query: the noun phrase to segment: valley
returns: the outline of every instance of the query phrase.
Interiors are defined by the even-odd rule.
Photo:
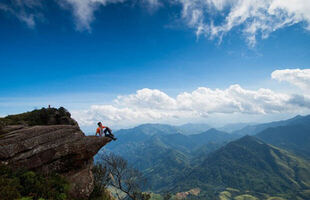
[[[224,199],[225,194],[232,196],[252,195],[255,199],[267,199],[274,196],[285,199],[309,199],[310,179],[309,147],[310,143],[310,116],[297,116],[297,117],[283,121],[247,126],[238,131],[229,133],[212,128],[200,133],[192,134],[182,134],[178,127],[158,124],[146,124],[130,129],[125,129],[115,132],[119,139],[105,147],[104,151],[112,152],[125,158],[136,168],[143,172],[148,181],[145,190],[160,194],[168,193],[175,194],[196,188],[200,190],[199,195],[192,195],[188,193],[191,199],[197,199],[204,197],[210,199],[217,198]],[[232,188],[240,192],[229,192],[226,188]],[[247,130],[247,134],[242,134]]]

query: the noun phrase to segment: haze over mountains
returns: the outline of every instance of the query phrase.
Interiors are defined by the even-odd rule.
[[[139,132],[143,133],[147,135],[162,134],[173,134],[178,133],[186,135],[189,135],[201,133],[208,130],[208,129],[213,128],[207,124],[205,124],[187,123],[182,125],[176,126],[165,124],[144,124],[128,129],[122,129],[117,131],[117,133],[121,133],[119,134],[125,133],[127,134],[131,132]]]
[[[124,157],[138,169],[144,171],[151,183],[150,188],[157,190],[169,184],[174,179],[170,177],[176,177],[182,174],[184,169],[190,168],[191,161],[196,159],[196,153],[207,153],[217,149],[229,141],[231,141],[236,138],[234,135],[212,129],[199,134],[191,135],[184,135],[180,133],[178,128],[166,125],[152,124],[137,126],[133,129],[121,130],[115,133],[119,137],[117,141],[110,144],[107,150]],[[169,179],[165,179],[169,176]]]
[[[273,122],[247,126],[239,130],[237,130],[233,132],[234,134],[245,135],[254,135],[268,128],[282,126],[291,125],[298,124],[296,125],[305,124],[309,124],[310,116],[304,116],[298,115],[293,118],[286,120],[277,121]]]
[[[260,199],[266,199],[272,196],[277,196],[286,199],[305,199],[310,198],[310,147],[310,115],[308,116],[298,116],[287,120],[247,126],[230,133],[211,128],[206,131],[189,135],[188,130],[181,132],[180,127],[160,124],[146,124],[130,129],[125,129],[114,132],[119,139],[106,147],[107,150],[124,157],[135,167],[142,171],[149,181],[146,189],[156,192],[179,192],[197,188],[201,190],[199,197],[192,196],[193,199],[204,197],[212,199],[223,193],[235,194],[231,191],[227,191],[226,188],[233,188],[239,191],[239,194],[247,194]],[[193,129],[194,124],[189,125]]]

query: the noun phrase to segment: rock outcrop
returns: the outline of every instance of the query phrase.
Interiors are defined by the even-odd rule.
[[[8,125],[2,127],[2,132],[0,135],[0,162],[13,167],[24,168],[47,174],[55,172],[64,175],[70,183],[70,196],[77,198],[87,198],[93,190],[93,176],[91,171],[93,164],[93,156],[105,145],[110,142],[110,138],[90,136],[85,136],[77,124],[70,125],[40,125],[36,126],[20,125]]]

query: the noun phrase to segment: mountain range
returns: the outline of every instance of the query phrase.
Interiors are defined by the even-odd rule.
[[[310,122],[309,120],[309,124],[304,124],[281,126],[277,127],[269,128],[257,134],[256,136],[266,142],[288,150],[296,154],[297,155],[302,156],[307,159],[310,159]]]
[[[174,182],[169,190],[176,191],[188,190],[194,187],[198,187],[203,191],[203,195],[212,199],[217,192],[225,191],[226,188],[235,188],[246,193],[254,195],[260,199],[268,195],[277,196],[289,199],[305,199],[309,198],[310,180],[310,163],[307,161],[279,148],[270,145],[252,136],[245,136],[238,140],[231,142],[223,147],[210,154],[198,165]]]
[[[142,125],[131,129],[121,130],[114,133],[118,136],[118,140],[108,145],[105,150],[112,152],[121,156],[128,160],[136,168],[144,172],[149,181],[149,188],[155,191],[157,191],[169,184],[176,177],[182,174],[184,169],[191,168],[192,163],[199,162],[199,154],[212,152],[230,141],[234,140],[236,136],[214,129],[210,129],[202,133],[193,135],[184,135],[179,133],[177,128],[175,128],[173,133],[173,126],[153,124],[151,125]],[[162,131],[167,129],[167,132]],[[149,132],[146,130],[153,130]]]
[[[213,128],[191,135],[182,134],[179,127],[159,124],[146,124],[130,129],[125,129],[114,132],[119,139],[106,147],[106,150],[122,156],[132,165],[142,171],[149,181],[146,190],[156,192],[169,192],[176,193],[197,188],[201,190],[200,195],[190,197],[193,199],[197,198],[218,199],[220,194],[238,194],[231,191],[239,191],[238,195],[249,195],[261,199],[267,199],[274,196],[284,199],[310,199],[310,166],[309,162],[310,154],[310,115],[308,116],[298,116],[287,120],[247,126],[232,133],[223,132]]]
[[[168,134],[172,134],[179,133],[185,135],[189,135],[198,134],[206,131],[212,128],[212,127],[207,124],[191,123],[184,124],[176,126],[177,125],[159,124],[152,124],[148,123],[150,124],[143,124],[133,128],[127,129],[121,129],[116,132],[120,134],[125,133],[127,134],[131,132],[136,132],[143,133],[147,135],[162,134],[166,135]]]
[[[298,125],[305,124],[303,125],[309,124],[310,119],[310,115],[306,116],[305,116],[298,115],[293,118],[287,120],[277,121],[266,123],[253,125],[249,125],[239,130],[234,131],[233,134],[246,135],[255,135],[264,130],[268,128],[283,126],[292,125]]]

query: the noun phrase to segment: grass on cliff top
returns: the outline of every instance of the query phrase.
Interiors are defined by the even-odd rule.
[[[9,115],[3,118],[0,118],[0,134],[2,128],[9,125],[25,125],[29,126],[40,125],[51,125],[64,124],[73,125],[76,123],[71,117],[71,115],[65,108],[61,107],[59,108],[47,108],[37,109],[32,111],[14,115]]]

